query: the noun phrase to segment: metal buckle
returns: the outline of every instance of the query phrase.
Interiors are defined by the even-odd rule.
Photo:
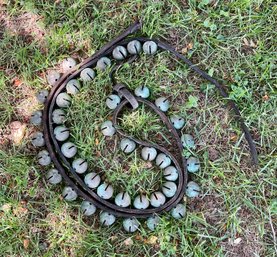
[[[139,104],[134,95],[126,88],[124,84],[117,84],[113,87],[114,91],[116,91],[119,95],[120,97],[124,97],[131,105],[133,109],[134,109],[138,108]]]

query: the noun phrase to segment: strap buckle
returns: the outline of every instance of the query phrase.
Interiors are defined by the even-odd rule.
[[[134,109],[138,108],[139,104],[134,95],[126,88],[124,84],[117,84],[113,87],[114,91],[116,91],[119,95],[120,97],[124,97],[131,105],[133,109]]]

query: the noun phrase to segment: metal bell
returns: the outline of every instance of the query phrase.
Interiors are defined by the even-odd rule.
[[[63,124],[65,122],[66,118],[66,114],[64,110],[60,109],[55,109],[52,113],[52,119],[55,124]]]
[[[148,228],[152,231],[154,231],[160,220],[161,219],[157,216],[152,216],[148,218],[146,222]]]
[[[66,93],[61,93],[57,96],[56,101],[56,103],[59,107],[64,108],[66,108],[70,106],[71,102],[71,97]]]
[[[174,196],[177,190],[177,186],[174,182],[168,181],[169,182],[165,182],[162,187],[162,191],[165,196],[169,198],[170,198]]]
[[[158,155],[156,159],[156,165],[162,169],[166,168],[167,167],[171,164],[171,160],[166,154],[162,153],[158,154]]]
[[[111,185],[104,182],[104,183],[100,185],[97,189],[97,192],[98,196],[99,196],[104,199],[110,199],[113,195],[113,187]]]
[[[170,105],[169,104],[169,100],[167,98],[163,97],[160,97],[155,100],[155,104],[161,111],[165,112],[169,109]]]
[[[199,185],[196,183],[192,181],[190,181],[187,185],[186,190],[186,194],[187,196],[192,198],[195,197],[199,196],[200,192],[201,192],[200,189]]]
[[[96,68],[102,71],[104,71],[107,67],[111,66],[111,61],[110,59],[106,57],[101,57],[103,58],[100,58],[97,62]]]
[[[116,219],[115,216],[107,212],[104,211],[100,213],[100,223],[105,226],[109,226],[113,224],[114,223]]]
[[[135,55],[135,54],[139,54],[139,51],[140,53],[142,46],[141,48],[141,43],[137,40],[133,40],[129,42],[127,46],[127,49],[129,53]]]
[[[163,174],[166,180],[171,181],[176,181],[178,178],[178,173],[177,169],[173,166],[168,166],[163,172]]]
[[[116,109],[116,108],[119,104],[121,100],[119,96],[114,94],[111,95],[110,94],[106,100],[106,104],[108,108],[112,110],[115,109]]]
[[[66,85],[66,89],[68,94],[72,94],[73,95],[77,94],[80,90],[81,86],[79,81],[77,79],[73,79],[69,81],[68,82]]]
[[[157,154],[157,150],[153,147],[143,147],[141,153],[142,159],[146,161],[152,161],[156,158]]]
[[[112,53],[112,54],[114,58],[114,59],[118,60],[122,60],[126,58],[127,56],[127,51],[125,47],[121,46],[116,46],[118,47],[115,47]]]
[[[132,233],[134,232],[138,229],[140,224],[136,218],[126,218],[128,219],[124,219],[123,222],[123,226],[125,230],[126,231],[130,233]]]
[[[149,201],[145,195],[138,195],[134,200],[133,204],[136,209],[146,209],[148,208],[150,203],[149,202]]]
[[[80,74],[80,79],[81,77],[82,81],[87,82],[92,81],[95,77],[95,71],[93,69],[89,68],[86,68],[82,70]]]
[[[90,172],[92,173],[89,173],[85,176],[84,181],[87,186],[92,189],[97,188],[99,185],[101,181],[101,180],[100,176],[96,173],[94,172]]]
[[[185,205],[181,204],[177,204],[171,211],[171,215],[174,217],[172,218],[179,219],[184,217],[186,212],[186,208]]]
[[[194,149],[195,149],[195,142],[192,136],[193,135],[187,134],[183,134],[181,138],[182,143],[185,148]]]
[[[149,88],[144,85],[140,86],[136,88],[134,93],[135,93],[136,96],[143,98],[148,98],[150,96],[150,92]]]
[[[69,57],[64,60],[63,61],[61,65],[64,72],[66,72],[73,68],[75,66],[76,66],[77,63],[76,60],[70,57]]]
[[[158,191],[153,193],[152,193],[150,197],[150,204],[154,207],[156,208],[161,206],[166,202],[166,198],[164,194]]]
[[[37,126],[41,125],[42,121],[42,111],[36,111],[31,115],[30,122],[30,123]]]
[[[43,90],[39,91],[36,95],[36,97],[39,103],[43,103],[41,104],[45,103],[46,100],[49,94],[50,93],[46,90]]]
[[[158,48],[157,44],[153,41],[146,41],[143,45],[143,49],[144,53],[152,55],[156,53]]]
[[[130,195],[126,192],[120,192],[120,193],[116,195],[115,200],[115,204],[118,206],[123,207],[127,207],[131,204],[131,200]]]
[[[111,136],[115,134],[116,130],[111,121],[105,121],[101,126],[101,130],[104,136]]]
[[[184,118],[181,117],[176,115],[174,115],[170,117],[170,120],[173,125],[176,129],[180,129],[184,126],[185,122]]]
[[[80,158],[76,159],[72,162],[72,167],[75,172],[79,174],[82,174],[86,172],[88,167],[88,163],[84,160]]]
[[[60,78],[61,74],[54,70],[50,71],[46,76],[46,78],[48,82],[51,86],[54,86],[56,83]]]
[[[62,181],[62,177],[58,170],[56,169],[51,169],[47,172],[46,176],[46,180],[51,184],[55,184],[53,185],[60,183]]]
[[[72,188],[68,186],[69,187],[65,187],[62,193],[63,198],[67,201],[72,201],[76,200],[78,196],[75,190]]]
[[[128,138],[123,138],[120,143],[120,147],[123,152],[126,153],[130,153],[134,151],[136,147],[136,143]]]
[[[92,202],[88,201],[84,201],[81,203],[81,207],[80,207],[82,214],[86,216],[90,216],[94,214],[96,211],[96,207]]]
[[[54,134],[55,138],[59,141],[64,141],[68,139],[70,135],[69,129],[64,126],[58,126],[57,127],[56,126],[54,130]]]
[[[38,155],[38,163],[43,166],[46,166],[50,164],[51,162],[51,158],[48,151],[47,150],[43,150],[39,152]]]
[[[187,161],[187,170],[192,173],[193,173],[197,172],[200,168],[200,163],[198,158],[193,157],[189,157]]]
[[[67,158],[71,158],[75,156],[77,152],[77,147],[71,142],[68,142],[64,143],[61,147],[61,151],[63,155]]]
[[[42,132],[37,132],[33,134],[31,140],[31,141],[33,145],[33,146],[37,147],[41,147],[45,145],[45,143],[44,136]]]

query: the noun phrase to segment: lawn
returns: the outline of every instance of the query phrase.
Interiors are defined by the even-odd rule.
[[[0,256],[217,256],[272,257],[277,255],[276,227],[277,221],[277,182],[276,178],[277,162],[276,154],[277,142],[277,96],[277,8],[276,1],[264,0],[236,0],[224,1],[202,0],[164,1],[154,0],[112,1],[108,0],[48,1],[35,0],[17,1],[0,0]],[[142,35],[164,40],[225,85],[231,99],[236,102],[255,141],[259,156],[259,167],[250,166],[251,159],[247,143],[232,113],[213,85],[202,79],[183,64],[174,60],[167,52],[159,52],[154,56],[148,57],[144,55],[132,64],[123,66],[116,74],[118,80],[124,82],[132,90],[145,83],[150,89],[152,101],[161,96],[169,96],[171,103],[170,114],[179,114],[184,117],[186,122],[182,132],[193,134],[198,145],[194,153],[201,161],[201,171],[192,177],[201,187],[201,195],[196,198],[184,198],[187,208],[187,215],[182,220],[174,220],[169,213],[164,214],[158,227],[152,232],[143,225],[133,234],[123,231],[121,218],[111,227],[101,227],[98,215],[84,218],[79,209],[80,201],[69,203],[63,200],[61,194],[63,186],[51,186],[45,179],[46,169],[38,165],[36,159],[37,151],[30,142],[30,135],[36,130],[28,122],[33,111],[42,107],[37,103],[35,95],[41,89],[51,89],[46,80],[47,71],[58,68],[64,58],[71,56],[80,62],[90,56],[134,22],[137,17],[143,21]],[[129,192],[154,189],[160,174],[153,167],[144,167],[137,151],[127,158],[114,148],[117,139],[105,140],[99,131],[99,126],[111,114],[105,106],[105,99],[111,92],[111,84],[105,72],[82,88],[81,92],[75,97],[67,117],[71,127],[72,138],[77,145],[81,156],[89,161],[90,169],[96,168],[105,171],[108,180],[119,186],[123,185]],[[146,108],[141,107],[137,111],[124,113],[122,125],[130,134],[149,140],[166,140],[163,124]],[[122,166],[109,161],[115,156],[122,159]]]

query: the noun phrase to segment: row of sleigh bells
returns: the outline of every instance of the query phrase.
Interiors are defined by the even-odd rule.
[[[70,107],[72,98],[76,94],[80,92],[82,83],[88,83],[94,79],[98,71],[103,71],[108,67],[112,65],[112,60],[107,57],[101,57],[97,62],[95,69],[91,68],[86,68],[81,71],[80,78],[70,79],[65,87],[65,91],[58,94],[56,98],[55,108],[52,113],[52,121],[54,128],[54,137],[59,143],[62,154],[70,162],[73,169],[83,180],[88,187],[96,192],[98,196],[104,200],[112,201],[118,206],[129,209],[132,205],[135,209],[143,210],[152,207],[156,208],[162,206],[166,201],[174,196],[177,190],[178,171],[172,162],[169,156],[153,147],[141,147],[141,158],[146,161],[154,162],[163,171],[163,177],[165,181],[159,191],[152,192],[150,196],[142,194],[138,195],[132,200],[130,195],[126,192],[116,192],[111,184],[101,180],[101,176],[96,172],[92,172],[88,171],[88,165],[87,161],[79,157],[76,145],[69,141],[70,137],[70,129],[65,125],[66,119],[66,109]],[[157,44],[153,41],[146,41],[143,45],[137,40],[128,42],[127,49],[123,46],[117,46],[113,49],[112,56],[115,60],[122,61],[129,55],[137,55],[142,51],[148,55],[152,55],[156,53],[158,49]],[[138,146],[134,141],[128,138],[122,138],[119,145],[122,152],[129,154],[133,152]],[[140,223],[137,218],[131,217],[123,219],[123,226],[126,231],[133,232],[139,228]],[[52,184],[59,184],[62,180],[62,176],[56,168],[50,168],[46,175],[47,181]],[[116,129],[112,121],[108,120],[101,125],[101,132],[106,137],[111,137],[116,133]],[[107,97],[106,102],[107,107],[111,110],[115,110],[122,100],[122,97],[114,93]],[[191,173],[195,173],[199,171],[200,167],[199,159],[191,155],[187,160],[187,171]],[[189,181],[185,190],[188,197],[197,197],[200,193],[200,187],[196,182]],[[91,202],[85,200],[81,204],[81,211],[83,215],[90,216],[96,213],[96,206]],[[111,226],[116,220],[116,216],[105,211],[100,211],[100,222],[105,226]],[[52,163],[48,150],[41,150],[38,154],[38,163],[43,166],[48,166]],[[62,192],[63,198],[68,201],[73,201],[77,199],[78,195],[74,189],[66,185]],[[180,203],[171,209],[171,216],[178,219],[185,217],[185,205]],[[162,112],[166,113],[170,107],[170,102],[168,98],[160,97],[155,100],[155,104]],[[195,149],[195,143],[193,137],[189,134],[182,134],[181,141],[185,149]],[[174,115],[168,118],[176,130],[182,129],[186,122],[182,116]],[[36,147],[41,147],[45,146],[44,136],[42,132],[35,132],[32,137],[32,144]],[[146,99],[150,96],[150,91],[147,86],[143,85],[136,88],[134,92],[135,96]],[[35,111],[32,115],[30,121],[32,125],[39,126],[42,124],[42,111]],[[147,218],[146,224],[149,229],[154,230],[159,221],[158,215],[153,214],[153,216]],[[64,71],[70,70],[78,63],[72,58],[67,58],[62,63],[62,67]],[[47,79],[50,85],[56,84],[60,77],[59,73],[54,71],[48,74]],[[42,90],[37,95],[38,102],[44,104],[49,94],[47,90]]]

